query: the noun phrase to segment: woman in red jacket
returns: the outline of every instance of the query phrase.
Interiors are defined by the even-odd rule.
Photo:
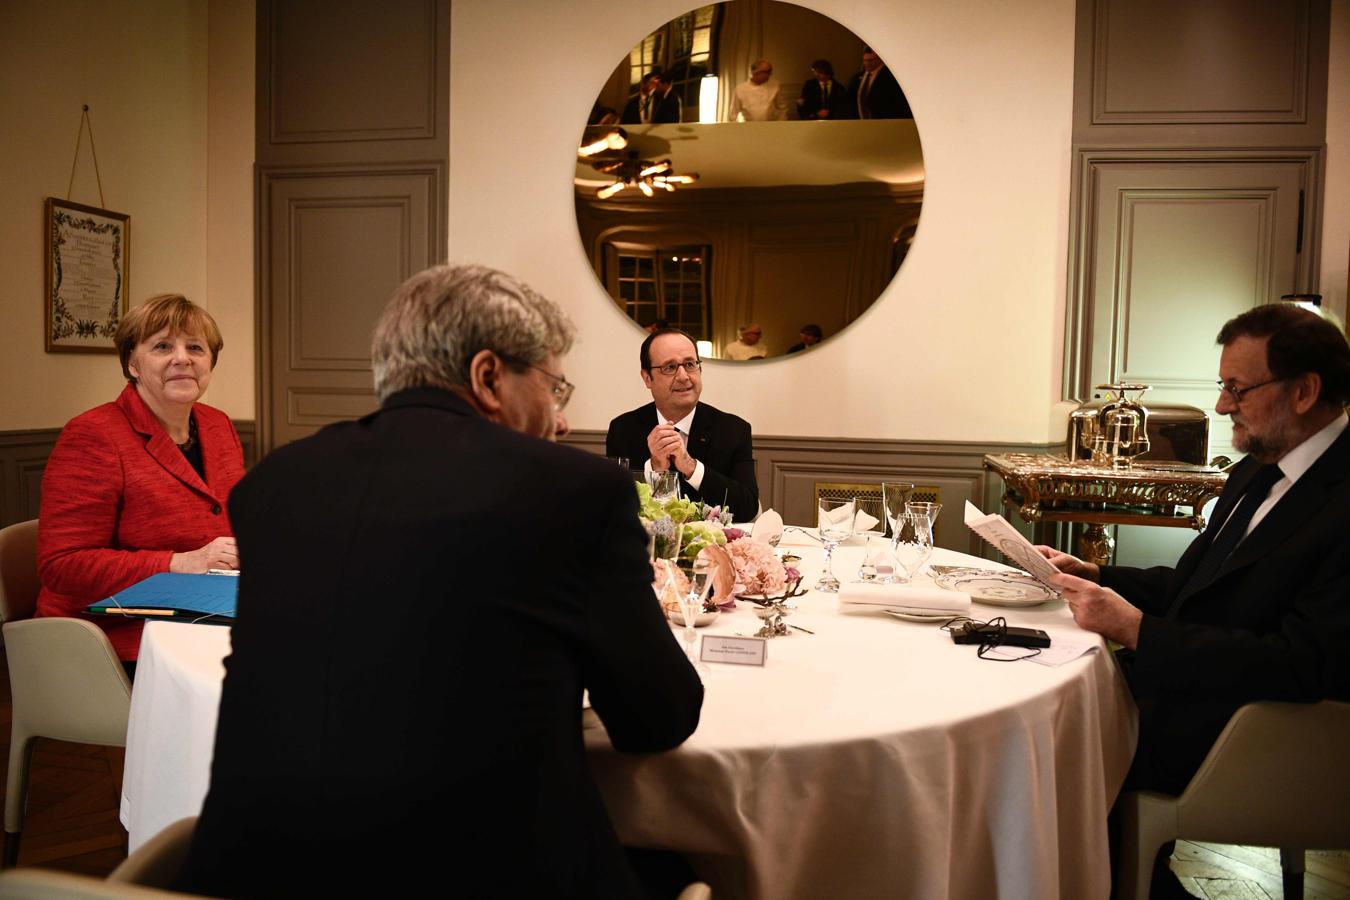
[[[37,604],[37,616],[80,616],[84,608],[158,572],[194,573],[238,567],[237,551],[225,507],[229,492],[244,474],[242,446],[226,414],[197,402],[207,388],[223,342],[212,316],[180,295],[168,294],[151,298],[125,315],[114,338],[128,384],[117,399],[76,417],[65,426],[44,470],[39,524],[38,561],[42,587]],[[123,661],[134,661],[138,654],[142,622],[96,617]]]

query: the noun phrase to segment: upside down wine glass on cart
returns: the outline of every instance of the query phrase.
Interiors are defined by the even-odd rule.
[[[841,584],[832,572],[832,554],[839,544],[853,535],[856,510],[855,500],[821,499],[818,505],[818,533],[825,550],[824,571],[814,589],[824,592],[837,593]]]
[[[711,669],[699,659],[695,649],[697,638],[695,631],[695,622],[698,616],[702,614],[705,596],[711,587],[712,564],[708,560],[700,556],[695,558],[689,579],[690,589],[680,597],[682,617],[684,621],[683,630],[683,638],[688,659],[702,681],[706,682]]]
[[[933,548],[932,522],[928,515],[922,512],[907,511],[900,516],[896,523],[896,533],[893,545],[893,552],[907,576],[907,581],[912,581],[918,574],[932,554]]]

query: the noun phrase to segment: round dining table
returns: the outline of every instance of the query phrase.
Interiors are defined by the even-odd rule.
[[[956,645],[937,622],[902,621],[875,607],[840,609],[839,596],[813,590],[796,599],[788,635],[768,639],[762,666],[711,663],[699,728],[681,747],[663,754],[633,755],[614,752],[600,721],[587,709],[582,722],[590,766],[620,838],[626,845],[680,850],[720,898],[983,898],[1107,897],[1111,888],[1106,817],[1128,769],[1136,737],[1137,713],[1114,659],[1099,637],[1077,628],[1061,600],[1021,609],[972,604],[969,615],[982,621],[1002,614],[1010,625],[1043,629],[1055,650],[1082,649],[1074,658],[1009,662],[979,657],[973,645]],[[145,629],[131,706],[121,812],[132,850],[174,820],[199,813],[206,792],[229,628],[150,621]],[[753,636],[763,624],[744,600],[698,631],[699,635]],[[822,550],[810,534],[788,531],[781,545],[802,556],[803,585],[813,584],[822,564]],[[835,552],[834,570],[845,586],[857,576],[865,539],[856,537]],[[929,563],[1000,568],[999,564],[938,548]]]

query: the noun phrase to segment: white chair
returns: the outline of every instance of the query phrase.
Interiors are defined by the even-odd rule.
[[[1280,848],[1285,897],[1301,897],[1305,849],[1350,849],[1350,766],[1345,762],[1350,745],[1350,703],[1324,701],[1313,704],[1261,702],[1244,705],[1232,718],[1180,797],[1145,791],[1126,793],[1122,798],[1122,843],[1116,895],[1123,900],[1147,899],[1155,856],[1165,842],[1180,838]]]
[[[125,747],[131,684],[106,635],[91,622],[71,618],[49,617],[32,619],[39,588],[36,560],[37,520],[30,520],[0,529],[0,614],[8,660],[12,697],[12,726],[4,818],[4,867],[16,865],[24,820],[33,740],[38,737],[88,744]]]

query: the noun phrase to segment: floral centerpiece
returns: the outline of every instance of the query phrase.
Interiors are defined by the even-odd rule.
[[[654,501],[649,484],[638,483],[639,515],[644,527],[654,540],[653,587],[659,593],[663,606],[677,605],[680,593],[687,592],[689,583],[686,573],[701,553],[717,568],[713,578],[714,591],[706,604],[710,607],[734,608],[736,595],[747,594],[769,597],[794,593],[801,578],[798,570],[783,565],[769,545],[751,538],[746,531],[723,524],[723,508],[679,497],[661,501]]]

